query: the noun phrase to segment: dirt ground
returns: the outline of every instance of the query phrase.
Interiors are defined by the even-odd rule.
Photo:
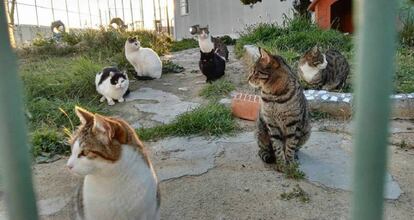
[[[160,183],[162,196],[161,211],[161,219],[257,219],[318,220],[349,219],[351,192],[329,187],[307,180],[296,180],[286,179],[283,174],[276,172],[274,167],[262,163],[256,154],[257,147],[253,140],[240,138],[216,140],[207,140],[205,145],[216,144],[218,148],[209,156],[210,160],[204,163],[200,172],[186,171],[181,175],[165,179]],[[414,169],[414,149],[412,145],[414,141],[414,121],[394,120],[392,124],[389,153],[388,171],[401,188],[402,193],[397,200],[385,200],[385,219],[402,220],[414,219]],[[73,212],[71,199],[77,184],[82,180],[71,175],[65,167],[67,157],[53,163],[33,165],[33,172],[37,197],[42,219],[71,219]],[[166,74],[159,80],[134,82],[131,89],[146,87],[167,92],[176,95],[183,101],[189,101],[197,103],[207,102],[197,95],[205,83],[200,83],[206,79],[199,72],[197,64],[198,57],[197,48],[172,54],[168,58],[186,68],[185,74]],[[340,145],[348,146],[343,149],[350,149],[352,129],[351,122],[328,119],[313,122],[313,133],[310,141],[314,146],[323,143],[318,137],[337,137],[341,139]],[[134,100],[129,102],[115,105],[111,110],[114,114],[125,118],[132,123],[138,122],[145,127],[159,123],[151,119],[151,114],[138,111],[134,106],[143,100]],[[190,169],[201,157],[192,159],[190,153],[181,164],[177,164],[173,157],[161,158],[159,142],[145,143],[150,150],[156,170],[165,173],[169,165],[177,165],[178,169]],[[246,72],[241,61],[231,57],[226,69],[226,78],[235,83],[237,91],[254,92],[246,83]],[[310,202],[302,202],[297,199],[283,200],[280,194],[292,191],[298,184],[309,196]],[[238,121],[243,128],[241,136],[254,130],[254,122]],[[5,219],[4,196],[0,194],[0,219]],[[404,140],[409,146],[397,146]],[[167,139],[163,141],[171,141],[174,139]]]

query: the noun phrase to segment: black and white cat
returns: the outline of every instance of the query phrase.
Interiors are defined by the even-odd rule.
[[[217,54],[215,50],[213,48],[210,52],[206,53],[201,50],[200,51],[200,56],[199,67],[202,73],[207,77],[206,82],[210,83],[211,82],[216,80],[220,78],[224,75],[225,71],[226,63],[224,58]]]
[[[129,92],[128,88],[129,84],[129,80],[126,72],[122,72],[115,67],[105,67],[101,72],[96,74],[95,80],[96,88],[97,92],[102,95],[100,102],[108,101],[108,105],[114,105],[115,101],[122,102],[124,101],[124,98]]]
[[[222,57],[227,61],[229,60],[229,52],[226,44],[218,37],[214,37],[210,35],[209,26],[203,27],[198,26],[200,25],[195,25],[190,28],[190,33],[198,35],[198,39],[200,50],[205,53],[209,53],[212,49],[214,49],[216,53]]]

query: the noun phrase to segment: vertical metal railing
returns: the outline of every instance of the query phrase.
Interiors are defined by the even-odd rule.
[[[0,81],[0,141],[0,165],[2,168],[3,181],[5,186],[9,218],[13,220],[37,220],[37,214],[34,191],[32,185],[32,179],[29,160],[29,149],[27,143],[27,137],[23,109],[21,89],[18,79],[16,58],[10,46],[7,21],[5,14],[5,4],[0,4],[0,66],[2,78]]]
[[[390,0],[361,0],[353,2],[356,4],[354,8],[357,12],[355,14],[358,27],[357,42],[358,53],[357,55],[356,98],[356,115],[354,153],[355,164],[354,165],[354,191],[352,205],[352,220],[379,220],[383,218],[383,203],[384,185],[387,156],[388,122],[390,113],[390,96],[392,88],[392,73],[394,72],[393,63],[395,52],[395,45],[396,1]]]

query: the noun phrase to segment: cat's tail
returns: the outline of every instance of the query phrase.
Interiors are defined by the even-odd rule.
[[[156,78],[148,76],[142,76],[134,75],[135,78],[139,80],[152,80],[156,79]]]
[[[127,89],[123,96],[123,98],[127,97],[130,93],[130,91],[131,90]]]

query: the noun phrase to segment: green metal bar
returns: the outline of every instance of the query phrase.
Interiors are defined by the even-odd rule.
[[[7,21],[5,15],[5,4],[0,4],[0,69],[1,71],[0,90],[0,165],[2,168],[2,180],[5,186],[9,217],[13,220],[37,220],[37,214],[34,191],[32,185],[32,180],[29,159],[29,153],[23,109],[21,86],[18,79],[15,55],[11,49],[9,39]]]
[[[356,123],[354,147],[354,156],[355,160],[354,169],[354,189],[352,209],[352,216],[354,220],[379,220],[383,218],[383,200],[385,173],[387,156],[388,122],[390,113],[390,96],[392,88],[392,77],[394,69],[393,63],[395,52],[395,40],[396,32],[395,28],[396,8],[396,1],[390,0],[361,0],[355,1],[357,13],[355,14],[358,27],[357,44],[358,52],[357,57],[356,96]]]

